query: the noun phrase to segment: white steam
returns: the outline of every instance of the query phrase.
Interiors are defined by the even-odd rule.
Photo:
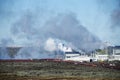
[[[19,45],[23,48],[17,53],[14,54],[17,54],[13,57],[16,59],[22,59],[39,58],[53,58],[57,50],[57,47],[56,47],[60,40],[60,43],[69,43],[76,47],[77,48],[87,50],[92,50],[98,48],[99,48],[101,41],[95,36],[88,31],[85,27],[80,24],[75,15],[71,14],[73,13],[65,14],[66,13],[59,15],[55,16],[47,20],[44,20],[45,22],[43,26],[40,26],[35,23],[36,22],[40,22],[36,20],[38,19],[34,19],[35,14],[32,14],[29,12],[28,11],[26,15],[26,13],[17,20],[11,25],[11,34],[10,39],[6,40],[3,40],[2,44],[5,45],[9,45],[5,43],[10,43],[14,45]],[[52,56],[49,54],[47,53],[53,53]],[[8,53],[7,53],[8,55],[10,54]]]
[[[46,41],[45,46],[45,50],[50,51],[51,52],[56,50],[56,44],[54,40],[55,39],[50,38]]]

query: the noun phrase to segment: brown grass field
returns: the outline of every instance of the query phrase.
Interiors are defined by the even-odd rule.
[[[82,62],[84,63],[68,61],[50,60],[5,60],[0,60],[0,80],[120,80],[120,68],[119,70],[120,65],[119,61],[113,63],[117,66],[110,66],[109,67],[108,62]]]

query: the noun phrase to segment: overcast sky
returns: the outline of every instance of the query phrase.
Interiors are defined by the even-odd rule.
[[[76,16],[80,23],[82,25],[87,28],[87,29],[101,40],[104,42],[108,41],[109,42],[113,44],[120,45],[120,36],[119,31],[120,33],[120,28],[116,28],[118,29],[116,30],[111,30],[115,27],[112,24],[111,20],[111,16],[114,10],[120,10],[118,6],[119,6],[118,2],[120,1],[118,0],[0,0],[0,40],[4,38],[9,38],[14,36],[12,35],[10,30],[16,20],[18,20],[20,16],[21,16],[27,11],[31,12],[34,14],[35,14],[37,21],[41,26],[46,18],[47,19],[60,13],[67,13],[71,12],[72,13]],[[37,18],[39,15],[40,20]],[[118,26],[120,27],[120,25],[116,25]],[[43,21],[39,21],[42,20],[44,20]],[[113,26],[112,28],[110,27]],[[120,23],[119,21],[118,23]],[[34,26],[36,26],[35,24]],[[119,16],[120,18],[120,15]]]

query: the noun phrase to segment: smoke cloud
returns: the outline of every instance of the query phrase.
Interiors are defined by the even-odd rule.
[[[14,58],[17,59],[22,59],[45,58],[55,58],[56,51],[57,52],[60,52],[58,51],[57,51],[57,47],[56,47],[59,42],[62,43],[66,43],[66,45],[70,45],[70,47],[74,47],[79,49],[83,49],[84,50],[89,51],[93,50],[97,48],[100,48],[101,44],[101,40],[96,36],[91,33],[86,27],[82,25],[78,19],[77,15],[73,12],[66,12],[68,13],[61,12],[50,14],[52,13],[48,10],[49,11],[43,11],[43,12],[39,9],[37,8],[40,8],[34,5],[28,5],[29,7],[22,8],[18,7],[19,8],[11,10],[13,9],[10,8],[10,11],[14,13],[14,15],[17,15],[17,19],[16,16],[14,19],[13,15],[9,17],[12,17],[12,21],[10,25],[10,35],[8,40],[5,40],[1,41],[1,46],[4,47],[2,45],[11,46],[20,46],[21,48],[18,53],[15,54]],[[0,54],[2,54],[2,57],[0,57],[0,58],[4,58],[3,56],[8,56],[11,54],[7,52],[1,52],[5,50],[2,49]],[[54,54],[49,54],[49,53],[53,53]],[[15,10],[15,13],[14,11]],[[19,10],[21,11],[18,11]]]
[[[46,41],[45,46],[45,50],[46,50],[51,52],[56,50],[56,42],[55,44],[54,39],[50,38]]]
[[[7,50],[6,49],[6,47],[0,47],[0,59],[10,59],[10,55],[9,57]]]
[[[81,25],[77,19],[76,15],[75,15],[72,13],[68,13],[58,14],[58,15],[47,20],[46,21],[42,27],[36,26],[38,27],[34,27],[33,22],[31,22],[31,16],[35,16],[34,15],[29,13],[29,17],[28,15],[24,15],[24,16],[19,19],[21,20],[16,21],[11,28],[11,32],[12,32],[14,37],[17,37],[17,40],[22,39],[23,39],[22,43],[27,45],[33,45],[31,46],[36,45],[34,44],[38,45],[38,46],[42,45],[43,46],[45,45],[41,43],[45,43],[47,47],[49,47],[48,44],[52,45],[54,47],[53,45],[54,43],[52,39],[49,39],[49,37],[55,38],[56,39],[65,40],[66,42],[70,42],[77,47],[80,48],[91,50],[92,49],[98,48],[101,41],[95,36],[91,33],[83,26]],[[40,44],[39,45],[35,43],[37,42],[36,41]],[[89,46],[94,46],[92,47],[87,47]],[[25,43],[27,42],[28,44]],[[36,22],[38,22],[37,20]]]
[[[120,31],[120,0],[98,0],[99,3],[97,4],[101,4],[99,5],[103,7],[101,8],[103,13],[109,17],[108,20],[108,24],[105,26],[108,26],[108,30],[107,33],[108,31],[107,35],[109,36],[109,41],[112,41],[110,42],[116,44],[114,45],[119,45],[120,43],[120,33],[119,35]]]
[[[112,37],[115,39],[117,40],[115,41],[117,44],[117,46],[120,42],[120,33],[119,35],[120,29],[120,1],[118,0],[116,0],[116,4],[114,5],[116,5],[115,10],[114,8],[111,14],[111,25],[110,29],[111,27],[111,32],[113,32]],[[116,39],[116,38],[117,38],[118,39]]]
[[[15,55],[15,59],[36,59],[49,58],[54,58],[56,57],[52,54],[51,56],[50,52],[47,51],[40,47],[24,47]]]
[[[34,22],[38,22],[33,18],[34,16],[35,15],[27,12],[27,16],[26,13],[22,16],[16,22],[11,25],[12,40],[14,40],[13,43],[14,41],[13,45],[17,45],[23,47],[15,56],[15,58],[19,58],[17,59],[24,58],[22,59],[29,58],[41,58],[45,57],[44,55],[48,56],[46,57],[51,57],[47,54],[44,53],[54,53],[54,52],[56,49],[57,42],[60,41],[62,43],[64,43],[64,40],[66,43],[70,43],[74,46],[80,49],[85,49],[83,50],[89,51],[100,47],[100,45],[101,41],[95,36],[90,33],[85,27],[81,25],[77,19],[76,15],[75,15],[72,13],[65,13],[59,14],[56,16],[49,19],[45,21],[44,25],[42,27],[37,26],[36,27]],[[6,41],[5,43],[7,43]],[[51,37],[53,38],[50,38]],[[9,40],[8,41],[9,43]],[[41,57],[42,56],[44,57]]]
[[[91,50],[99,47],[101,42],[98,38],[88,31],[85,27],[81,25],[77,19],[76,15],[75,15],[72,13],[69,13],[65,14],[58,14],[55,18],[48,20],[45,24],[45,25],[46,28],[44,32],[48,35],[45,36],[50,36],[55,37],[59,39],[64,40],[68,42],[70,42],[75,46],[78,48],[87,50]],[[90,46],[92,47],[89,47]]]

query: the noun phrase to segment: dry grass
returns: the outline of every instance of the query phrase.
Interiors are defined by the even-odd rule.
[[[83,65],[70,63],[65,62],[61,62],[45,61],[39,61],[35,62],[0,62],[0,80],[119,80],[120,78],[120,71],[118,70],[111,69],[107,68],[104,68],[100,66],[96,67],[92,67]]]
[[[58,77],[60,76],[56,77],[36,77],[32,76],[30,77],[31,76],[27,77],[15,76],[0,76],[0,80],[119,80],[119,78],[114,79],[108,78],[88,78],[74,77]]]

